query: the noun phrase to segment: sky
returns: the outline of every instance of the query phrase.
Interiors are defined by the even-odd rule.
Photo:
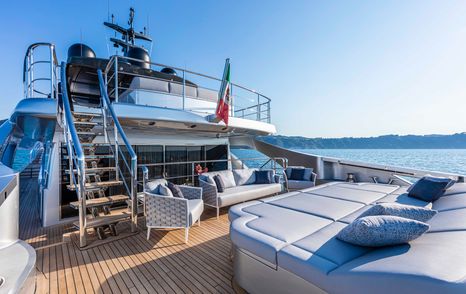
[[[440,1],[418,0],[370,1],[252,0],[221,1],[133,0],[27,1],[2,1],[0,12],[0,25],[3,39],[0,57],[0,118],[7,118],[23,95],[22,76],[22,63],[27,46],[33,42],[44,41],[55,43],[59,60],[66,60],[67,48],[72,44],[81,41],[93,48],[99,58],[114,54],[107,42],[112,33],[101,24],[113,13],[118,24],[126,24],[129,6],[136,9],[136,28],[148,27],[150,35],[155,39],[152,51],[152,61],[190,69],[221,78],[225,58],[231,58],[231,78],[233,82],[256,90],[272,99],[272,120],[281,135],[296,135],[310,137],[361,137],[391,134],[448,134],[466,131],[466,1]]]

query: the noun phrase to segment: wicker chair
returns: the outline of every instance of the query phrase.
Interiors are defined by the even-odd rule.
[[[179,185],[184,197],[185,198],[171,197],[152,193],[145,189],[145,208],[147,232],[147,238],[149,241],[150,235],[150,231],[152,228],[157,229],[162,228],[185,229],[185,243],[188,243],[189,231],[190,227],[197,222],[200,227],[200,219],[204,206],[202,198],[202,188]]]

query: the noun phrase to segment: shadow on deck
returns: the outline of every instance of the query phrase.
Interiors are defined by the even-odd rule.
[[[195,226],[190,230],[189,244],[184,244],[184,230],[163,231],[154,229],[148,242],[145,237],[144,218],[139,218],[140,233],[136,235],[83,251],[76,248],[72,242],[66,244],[62,240],[63,234],[74,230],[70,225],[60,225],[44,228],[40,224],[38,212],[37,179],[21,178],[20,218],[20,237],[37,249],[37,293],[129,293],[234,293],[231,287],[232,265],[229,259],[230,241],[228,236],[229,224],[225,210],[218,221],[215,217],[215,211],[206,208],[201,223],[201,227]]]

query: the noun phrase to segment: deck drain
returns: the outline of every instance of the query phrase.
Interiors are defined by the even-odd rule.
[[[5,283],[5,279],[2,277],[0,277],[0,287],[3,287],[1,286]]]

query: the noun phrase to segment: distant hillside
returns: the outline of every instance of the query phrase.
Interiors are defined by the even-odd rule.
[[[358,138],[349,137],[343,138],[310,138],[295,136],[267,136],[259,138],[263,141],[286,148],[303,149],[466,149],[466,133],[460,133],[451,135],[407,135],[403,136],[395,135],[388,135],[376,137]]]

